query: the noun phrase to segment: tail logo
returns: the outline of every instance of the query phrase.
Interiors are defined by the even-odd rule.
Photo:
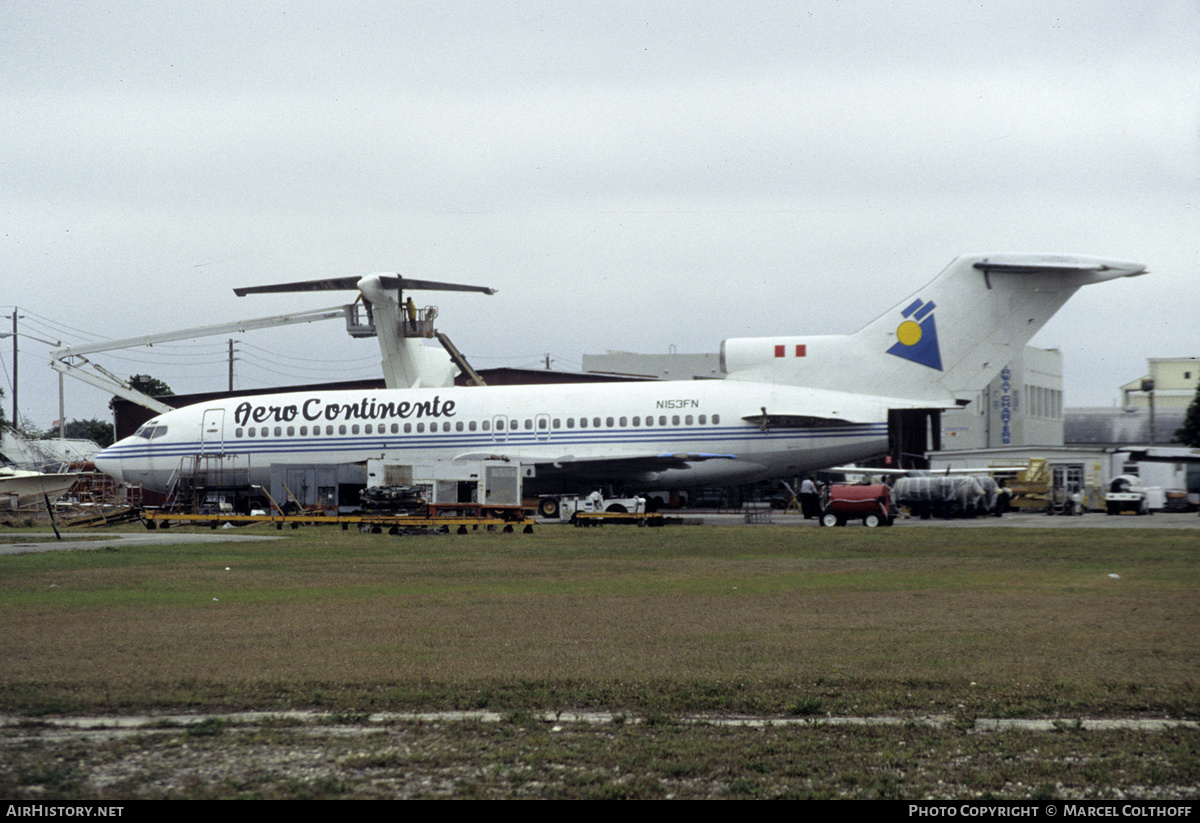
[[[941,371],[942,367],[935,320],[932,313],[936,304],[918,299],[902,311],[902,316],[906,319],[900,323],[896,331],[897,342],[887,352],[910,361]]]

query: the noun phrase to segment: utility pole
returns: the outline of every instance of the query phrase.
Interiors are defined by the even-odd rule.
[[[12,316],[13,354],[13,385],[12,389],[13,393],[13,414],[11,424],[15,430],[19,427],[19,406],[18,337],[18,320],[19,318],[18,309],[15,305]]]
[[[234,339],[229,339],[228,344],[228,391],[233,392],[234,374]]]
[[[60,371],[58,375],[59,393],[59,431],[60,439],[65,440],[65,405],[64,394],[63,375]]]
[[[1156,446],[1155,416],[1155,381],[1153,377],[1146,377],[1141,380],[1141,390],[1148,395],[1149,409],[1149,445]]]
[[[14,312],[11,318],[13,322],[13,331],[0,333],[0,338],[11,336],[13,340],[13,428],[17,430],[17,422],[19,413],[18,390],[18,336],[24,336],[41,343],[54,347],[61,346],[61,341],[50,341],[17,332],[18,319],[25,317],[14,307]],[[65,437],[64,431],[65,425],[63,385],[60,378],[59,385],[59,415],[60,437]]]

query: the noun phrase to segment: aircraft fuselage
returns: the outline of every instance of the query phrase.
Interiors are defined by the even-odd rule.
[[[493,455],[537,466],[537,475],[526,482],[527,491],[568,479],[617,481],[628,487],[684,488],[689,486],[746,482],[791,474],[883,453],[887,448],[886,411],[875,421],[775,427],[744,419],[766,411],[799,414],[814,403],[823,412],[839,398],[794,387],[735,381],[675,381],[626,384],[586,384],[292,393],[212,401],[172,411],[150,421],[139,432],[104,451],[96,461],[102,472],[161,491],[193,456],[221,456],[225,467],[249,469],[251,483],[267,485],[272,464],[345,464],[383,457],[401,464]]]

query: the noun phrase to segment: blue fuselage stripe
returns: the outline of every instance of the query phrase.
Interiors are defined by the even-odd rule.
[[[500,437],[487,433],[462,433],[456,432],[429,434],[244,438],[221,441],[190,441],[157,444],[151,441],[115,445],[104,451],[104,459],[128,460],[158,457],[180,457],[201,454],[264,454],[350,452],[365,452],[387,450],[496,448],[506,446],[590,446],[611,447],[615,445],[690,441],[699,440],[725,443],[800,440],[812,441],[858,439],[886,437],[887,424],[865,424],[860,426],[828,427],[809,429],[783,428],[764,430],[747,427],[697,427],[686,429],[658,428],[641,430],[585,431],[554,430],[545,435],[522,431]]]

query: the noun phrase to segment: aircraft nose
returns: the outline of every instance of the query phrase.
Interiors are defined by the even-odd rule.
[[[106,448],[96,455],[93,461],[99,471],[115,479],[118,483],[124,482],[123,473],[121,467],[121,462],[114,453],[118,443]]]

